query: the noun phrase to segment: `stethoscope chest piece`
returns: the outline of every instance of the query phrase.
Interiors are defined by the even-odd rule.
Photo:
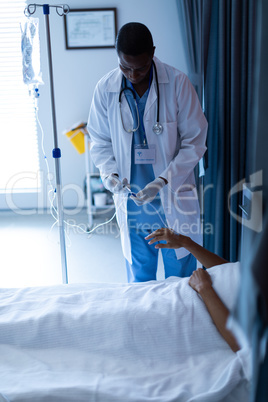
[[[162,133],[163,132],[163,128],[162,124],[161,124],[158,122],[156,122],[153,126],[153,132],[158,135]]]

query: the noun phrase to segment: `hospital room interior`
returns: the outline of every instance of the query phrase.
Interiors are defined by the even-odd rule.
[[[0,402],[30,401],[171,402],[209,401],[214,402],[266,402],[268,397],[268,268],[267,245],[268,238],[267,83],[268,3],[264,0],[78,0],[45,4],[21,0],[0,3],[0,50],[1,54],[0,113],[2,145],[0,149],[0,242],[1,246],[0,331]],[[152,126],[152,132],[170,157],[163,118],[164,93],[161,100],[162,78],[154,65],[171,66],[190,82],[207,128],[203,150],[197,158],[192,170],[199,209],[197,224],[191,226],[192,240],[217,257],[209,268],[198,255],[196,268],[211,274],[212,285],[229,312],[226,326],[239,345],[239,350],[232,351],[207,305],[189,281],[191,274],[165,274],[165,248],[158,252],[155,279],[130,280],[131,265],[125,251],[126,241],[118,220],[117,195],[107,184],[111,175],[133,204],[139,195],[130,191],[130,179],[126,186],[117,171],[104,178],[96,164],[98,146],[101,160],[104,134],[97,141],[96,106],[98,95],[95,87],[112,70],[124,71],[120,54],[115,45],[120,28],[131,22],[143,23],[151,32],[155,48],[149,83],[148,100],[154,84],[157,89],[155,120],[159,132]],[[129,99],[118,87],[116,110],[123,135],[126,139],[135,133],[135,118],[132,130],[125,130],[129,121],[120,108],[120,98]],[[180,235],[180,225],[173,227],[158,213],[162,228],[171,229],[175,236]],[[159,193],[171,187],[161,170]],[[145,252],[136,242],[131,247],[134,256]],[[148,126],[140,120],[137,107],[137,130]],[[198,141],[194,138],[187,146],[192,150]],[[103,40],[98,33],[106,28]],[[26,70],[30,62],[32,76]],[[175,360],[182,353],[182,361]]]

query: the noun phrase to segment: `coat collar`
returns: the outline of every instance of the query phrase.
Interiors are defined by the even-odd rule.
[[[110,78],[107,83],[106,91],[109,92],[119,92],[119,91],[121,87],[122,79],[123,75],[119,67],[112,71],[111,75],[110,73]],[[158,78],[158,82],[159,84],[164,83],[168,83],[169,79],[165,69],[164,65],[158,58],[154,57],[154,61],[156,66]],[[154,75],[154,79],[155,81],[155,77]]]

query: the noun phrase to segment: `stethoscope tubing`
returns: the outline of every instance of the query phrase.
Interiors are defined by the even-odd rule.
[[[156,66],[153,60],[152,61],[155,74],[156,85],[157,89],[157,118],[156,123],[159,124],[159,117],[160,101],[160,95],[159,88],[158,75],[157,71]]]
[[[134,132],[138,130],[140,122],[139,121],[139,116],[137,103],[135,91],[131,88],[130,87],[126,87],[126,83],[125,85],[126,79],[124,75],[123,77],[123,81],[124,85],[121,89],[119,93],[119,103],[121,118],[123,127],[126,132]],[[126,90],[130,91],[132,93],[135,103],[138,118],[138,122],[137,127],[130,130],[127,130],[124,126],[121,111],[121,101],[122,95]],[[159,118],[160,100],[160,93],[159,89],[158,76],[156,66],[154,60],[152,60],[153,67],[155,75],[156,86],[157,92],[157,117],[156,122],[154,126],[162,127],[159,122]]]

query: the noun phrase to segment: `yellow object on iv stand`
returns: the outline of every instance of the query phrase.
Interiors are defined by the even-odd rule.
[[[81,154],[85,153],[85,143],[84,136],[89,134],[88,133],[86,129],[86,123],[75,124],[74,128],[70,129],[69,130],[64,132],[64,133],[70,141],[75,148],[79,154]]]

